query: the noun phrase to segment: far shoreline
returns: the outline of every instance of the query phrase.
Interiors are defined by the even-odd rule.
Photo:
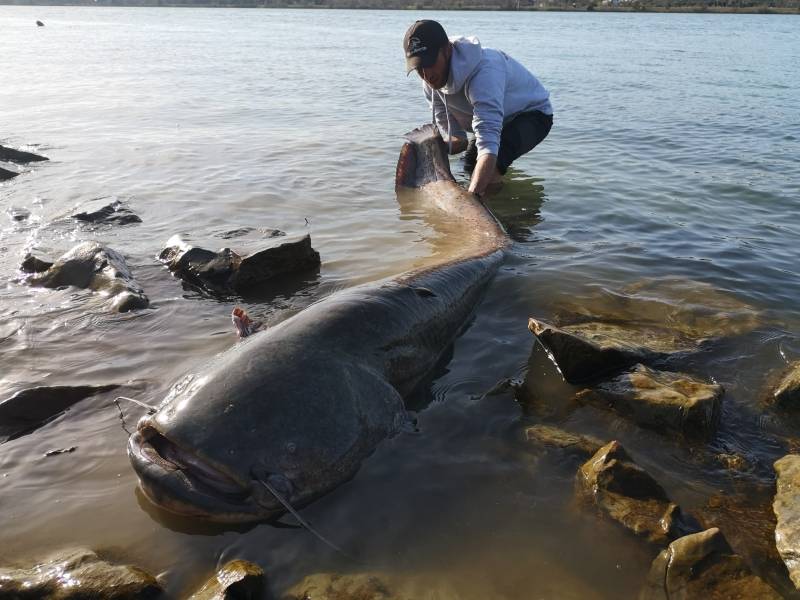
[[[385,2],[380,6],[365,4],[357,0],[349,0],[353,5],[346,0],[299,2],[268,0],[87,0],[0,0],[0,6],[119,7],[148,8],[238,8],[348,10],[390,10],[422,12],[435,11],[448,12],[569,12],[612,13],[745,14],[800,15],[800,7],[779,7],[764,5],[749,7],[709,5],[673,6],[646,5],[642,0],[629,0],[625,6],[604,5],[595,0],[576,2],[565,2],[563,6],[554,5],[542,6],[518,6],[516,0],[505,0],[504,6],[435,6],[428,2],[418,4],[413,2],[402,6],[386,6]]]

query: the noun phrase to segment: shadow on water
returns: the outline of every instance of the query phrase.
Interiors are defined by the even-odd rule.
[[[487,202],[489,208],[506,229],[512,239],[519,242],[530,241],[532,233],[532,229],[542,221],[541,209],[547,198],[543,184],[544,178],[532,177],[514,169],[510,169],[507,174],[505,183],[499,191],[491,196]]]

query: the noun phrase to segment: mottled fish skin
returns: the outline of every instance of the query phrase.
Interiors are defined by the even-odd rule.
[[[407,421],[403,400],[431,370],[464,327],[504,257],[509,238],[481,201],[454,182],[441,139],[432,125],[410,132],[397,167],[397,193],[411,194],[433,211],[442,211],[448,222],[459,223],[457,250],[434,265],[332,294],[282,323],[246,338],[175,384],[155,416],[143,419],[130,439],[128,451],[146,497],[171,512],[219,522],[265,521],[282,515],[285,508],[256,481],[265,478],[294,506],[303,506],[352,478],[362,463],[383,439],[401,429]]]

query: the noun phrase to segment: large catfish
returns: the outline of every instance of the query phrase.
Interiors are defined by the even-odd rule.
[[[221,522],[242,522],[274,519],[285,512],[282,500],[295,507],[305,505],[349,480],[381,441],[407,422],[403,399],[420,383],[463,329],[504,256],[509,239],[483,204],[453,180],[444,143],[430,124],[408,134],[398,162],[396,180],[398,194],[412,194],[430,211],[439,212],[458,237],[448,246],[455,249],[433,265],[332,294],[276,326],[245,339],[175,384],[154,416],[143,418],[129,441],[128,452],[145,495],[155,504],[175,513]]]

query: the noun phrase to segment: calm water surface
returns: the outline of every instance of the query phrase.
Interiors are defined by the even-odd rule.
[[[505,188],[490,203],[515,238],[514,248],[468,328],[432,380],[412,401],[420,431],[386,441],[352,481],[303,511],[309,521],[368,564],[347,563],[302,530],[262,525],[234,531],[205,528],[164,516],[141,498],[125,452],[127,436],[109,395],[86,400],[46,427],[0,447],[0,560],[5,563],[76,543],[115,550],[162,577],[171,594],[184,594],[219,563],[241,556],[264,566],[276,591],[318,571],[379,571],[416,586],[418,598],[618,598],[636,595],[654,551],[572,505],[575,465],[535,458],[521,441],[524,426],[542,420],[618,440],[690,511],[715,494],[736,491],[726,473],[695,466],[697,453],[740,453],[752,466],[750,479],[769,488],[772,461],[786,452],[788,428],[758,403],[768,374],[800,356],[800,293],[797,207],[800,196],[800,35],[792,16],[457,13],[435,14],[451,33],[477,34],[485,45],[502,48],[531,68],[551,91],[556,117],[550,138],[515,164]],[[235,343],[228,315],[236,303],[273,323],[336,289],[398,273],[447,249],[421,214],[400,211],[392,187],[402,133],[430,119],[417,78],[404,76],[400,40],[414,12],[0,7],[0,143],[41,151],[52,159],[0,187],[0,204],[32,212],[26,223],[0,215],[0,399],[30,385],[124,383],[127,393],[155,405],[178,376]],[[595,410],[572,410],[554,371],[533,355],[531,370],[542,383],[541,406],[521,406],[508,394],[479,399],[499,380],[524,374],[533,344],[526,318],[552,319],[561,311],[645,318],[666,324],[703,323],[704,314],[737,334],[692,362],[691,370],[726,386],[721,430],[706,446],[693,449]],[[309,234],[323,261],[318,277],[253,298],[218,301],[182,286],[154,258],[171,235],[181,232],[201,237],[248,225]],[[83,239],[97,239],[124,253],[153,308],[123,315],[106,313],[102,300],[82,290],[35,290],[18,282],[20,257],[30,248],[56,256]],[[57,220],[82,202],[104,196],[124,198],[143,220],[140,225],[94,229],[60,225]],[[75,453],[45,458],[44,451],[71,446]],[[131,427],[142,411],[128,405],[125,420]]]

